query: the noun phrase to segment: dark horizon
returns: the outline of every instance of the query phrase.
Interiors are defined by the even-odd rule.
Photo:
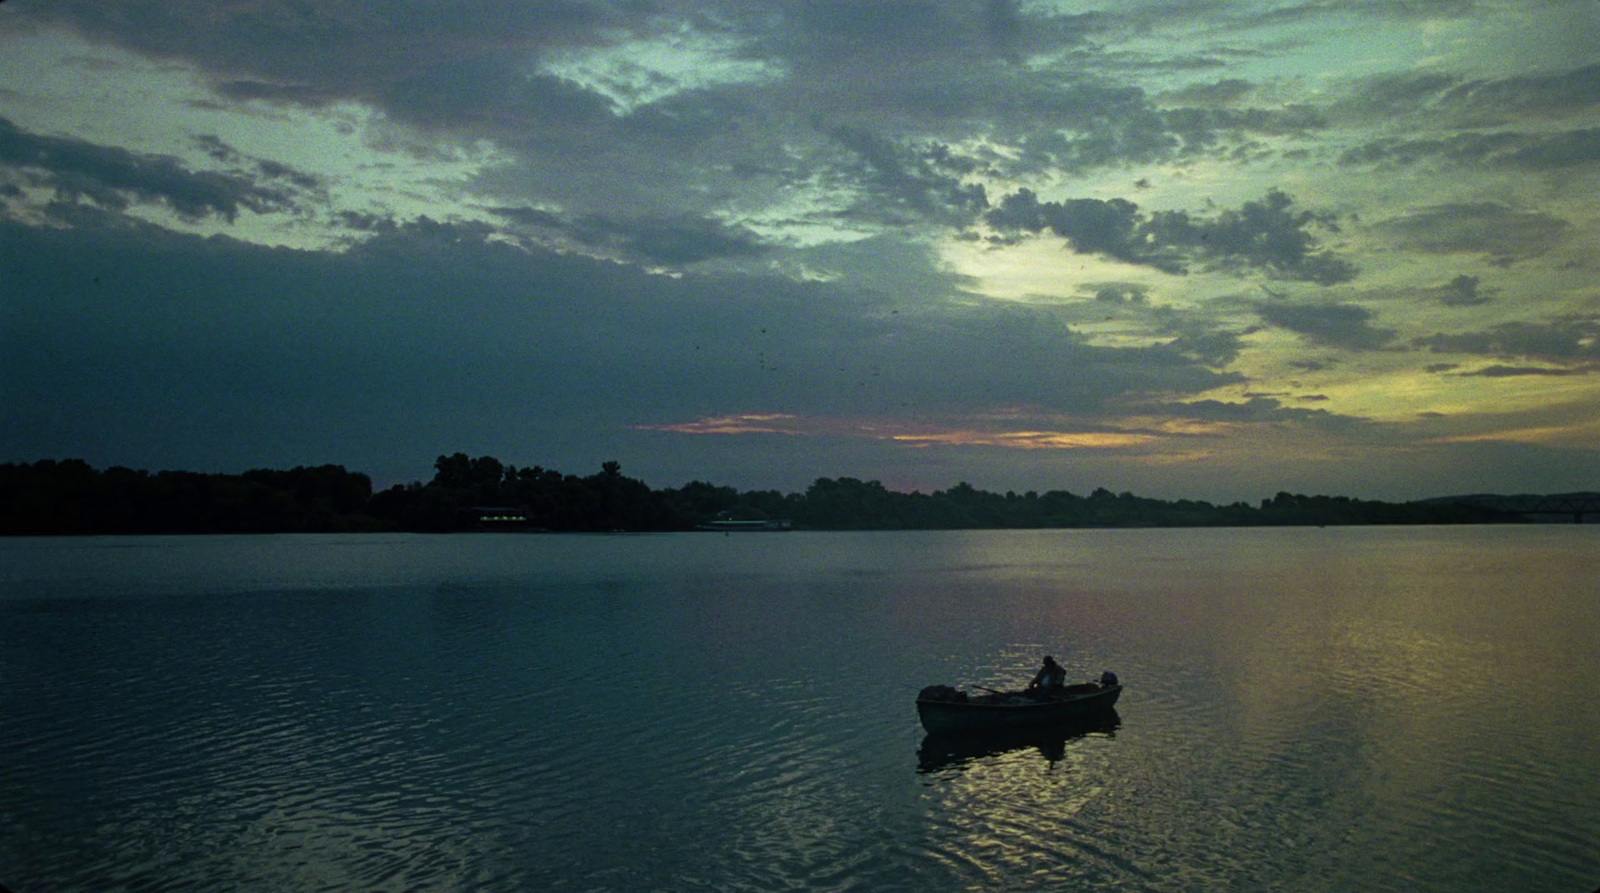
[[[1570,514],[1575,522],[1600,511],[1600,494],[1439,497],[1404,504],[1281,491],[1254,504],[1241,501],[1218,505],[1201,500],[1167,501],[1099,488],[1083,496],[1064,490],[993,493],[962,483],[928,494],[890,491],[879,482],[846,477],[816,479],[804,492],[744,491],[699,480],[659,491],[623,473],[620,463],[605,461],[597,473],[582,476],[536,466],[516,467],[489,456],[440,455],[433,480],[374,490],[370,476],[338,465],[253,470],[237,475],[92,467],[80,460],[0,464],[0,534],[32,534],[518,530],[564,531],[689,531],[718,520],[784,520],[801,529],[996,529],[1403,524],[1516,523],[1532,521],[1531,514]]]

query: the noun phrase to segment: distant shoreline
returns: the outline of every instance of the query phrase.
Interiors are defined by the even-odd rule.
[[[1600,493],[1507,496],[1480,494],[1397,503],[1281,492],[1256,504],[1155,499],[1097,489],[1085,497],[1064,491],[995,494],[961,483],[933,494],[892,492],[876,481],[819,478],[803,493],[742,491],[698,481],[658,491],[622,474],[619,463],[605,462],[598,473],[580,476],[458,453],[437,458],[434,480],[373,491],[370,476],[335,465],[221,474],[175,471],[147,472],[118,467],[98,470],[79,460],[0,464],[0,535],[455,532],[654,532],[777,527],[800,530],[1078,529],[1455,524],[1593,523],[1600,520]]]

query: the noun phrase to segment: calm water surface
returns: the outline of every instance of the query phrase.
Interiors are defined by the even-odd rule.
[[[71,890],[887,890],[1590,891],[1600,878],[1600,526],[566,536],[307,536],[0,540],[0,882],[17,893]],[[1029,740],[953,745],[924,739],[911,702],[923,684],[1017,686],[1048,651],[1081,678],[1114,668],[1127,685],[1115,721]]]

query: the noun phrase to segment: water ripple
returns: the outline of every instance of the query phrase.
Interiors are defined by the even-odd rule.
[[[17,890],[679,890],[1223,889],[1245,891],[1592,889],[1600,693],[1591,675],[1595,615],[1558,582],[1518,571],[1512,601],[1467,575],[1432,593],[1433,565],[1377,599],[1354,585],[1411,556],[1317,538],[1313,552],[1340,587],[1261,566],[1254,532],[1208,534],[1244,571],[1211,562],[1209,576],[1184,574],[1187,558],[1124,579],[1120,562],[1095,557],[1107,540],[1050,533],[1017,538],[929,537],[932,564],[904,554],[884,573],[872,537],[844,538],[864,565],[841,568],[825,537],[738,544],[755,566],[728,570],[722,538],[630,540],[653,557],[617,559],[607,538],[364,542],[359,556],[316,553],[344,569],[391,556],[366,588],[240,588],[223,544],[179,546],[220,551],[215,573],[178,568],[174,592],[139,583],[136,599],[93,594],[79,574],[59,600],[0,596],[0,880]],[[919,681],[1006,678],[1047,640],[1084,667],[1115,666],[1130,683],[1118,726],[1062,739],[959,748],[926,741],[910,704]],[[279,570],[258,556],[247,572],[272,581],[318,579],[314,564]],[[1070,562],[1022,549],[1054,542]],[[1274,550],[1299,541],[1278,532],[1263,535]],[[1144,533],[1119,532],[1116,544],[1147,543]],[[760,566],[759,549],[794,550]]]

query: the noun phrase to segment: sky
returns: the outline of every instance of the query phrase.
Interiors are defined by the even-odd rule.
[[[1592,0],[1122,0],[1107,2],[336,0],[12,0],[0,4],[0,462],[80,458],[95,466],[222,472],[339,463],[386,485],[430,478],[435,457],[457,451],[587,475],[609,460],[658,489],[694,481],[798,493],[819,477],[874,479],[895,490],[1110,490],[1166,499],[1257,500],[1282,491],[1382,499],[1600,489],[1600,1]]]

